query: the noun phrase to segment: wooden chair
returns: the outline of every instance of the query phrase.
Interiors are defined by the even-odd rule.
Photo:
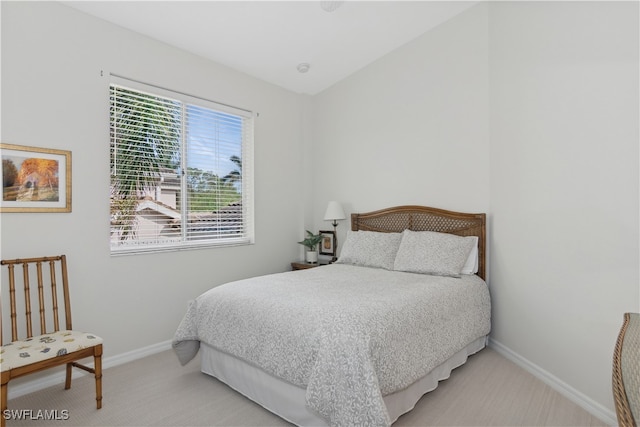
[[[50,368],[66,364],[66,375],[65,390],[71,387],[72,367],[77,367],[95,375],[97,409],[102,407],[102,339],[95,335],[73,330],[66,260],[66,255],[60,256],[6,260],[0,261],[0,265],[8,267],[8,281],[4,282],[6,276],[3,270],[3,287],[1,295],[6,296],[4,287],[8,286],[11,325],[11,342],[6,344],[0,335],[1,352],[0,356],[1,378],[1,426],[5,426],[5,417],[7,406],[8,382],[13,379]],[[33,335],[32,303],[36,298],[40,335]],[[64,305],[65,327],[61,330],[59,316],[59,304]],[[93,356],[94,368],[82,365],[76,361]],[[30,278],[35,274],[37,281],[37,287],[31,287]],[[24,316],[18,316],[18,312],[24,312]],[[0,299],[0,311],[3,303]],[[57,283],[61,283],[61,290]]]
[[[612,375],[612,383],[615,406],[619,427],[636,427],[640,417],[640,313],[625,313],[623,323],[617,339],[614,351]]]

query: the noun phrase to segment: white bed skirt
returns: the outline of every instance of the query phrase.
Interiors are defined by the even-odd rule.
[[[327,421],[306,407],[305,402],[305,389],[273,376],[258,368],[228,354],[219,351],[201,342],[201,372],[213,376],[280,417],[298,426],[328,426]],[[488,337],[481,337],[470,344],[434,369],[430,373],[407,388],[384,397],[385,402],[391,421],[395,421],[403,414],[411,410],[424,394],[437,388],[438,382],[448,378],[452,370],[464,364],[469,356],[479,351],[485,347]]]

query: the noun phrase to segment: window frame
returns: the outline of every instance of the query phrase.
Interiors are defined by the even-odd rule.
[[[155,252],[164,252],[211,248],[255,244],[254,223],[254,184],[253,180],[254,168],[253,158],[254,146],[254,128],[256,114],[249,110],[230,106],[201,97],[195,96],[111,74],[108,86],[109,94],[109,110],[110,112],[112,103],[111,99],[112,85],[154,96],[166,98],[180,102],[183,116],[189,105],[207,109],[226,114],[242,117],[242,137],[240,157],[242,162],[241,173],[242,235],[238,237],[222,237],[199,240],[191,240],[185,239],[187,232],[185,228],[187,223],[185,214],[188,210],[186,203],[182,203],[180,208],[181,216],[181,230],[179,242],[149,243],[140,242],[126,245],[113,245],[113,228],[109,214],[110,227],[109,240],[111,256],[128,255]],[[178,173],[180,182],[180,196],[183,201],[187,196],[187,177],[186,153],[188,149],[187,132],[185,132],[186,120],[182,117],[183,124],[180,140],[180,173]],[[109,182],[110,194],[109,199],[111,204],[112,176]],[[109,113],[109,132],[112,127],[112,117]],[[109,135],[109,141],[110,147],[115,143]],[[111,157],[109,161],[111,171]]]

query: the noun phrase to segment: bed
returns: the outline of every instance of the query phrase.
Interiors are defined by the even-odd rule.
[[[490,298],[485,278],[486,214],[461,213],[421,206],[400,206],[351,216],[351,225],[337,262],[316,268],[274,274],[232,282],[213,288],[191,301],[174,337],[173,347],[181,363],[185,364],[200,352],[202,372],[215,377],[282,418],[297,425],[390,425],[402,414],[411,410],[422,395],[436,388],[439,381],[448,378],[453,369],[465,363],[468,357],[484,348],[490,329]]]

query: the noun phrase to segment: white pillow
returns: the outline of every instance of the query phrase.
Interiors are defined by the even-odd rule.
[[[459,277],[474,244],[474,240],[460,236],[444,233],[425,231],[416,232],[405,229],[394,263],[394,270],[454,277]]]
[[[466,238],[474,241],[473,246],[462,269],[461,274],[465,275],[469,275],[476,274],[478,271],[479,266],[478,251],[478,240],[479,240],[477,236],[468,236],[464,238]]]
[[[390,233],[366,231],[353,231],[349,230],[344,244],[341,250],[340,256],[336,263],[348,264],[392,270],[394,266],[394,262],[402,237],[402,233]]]

